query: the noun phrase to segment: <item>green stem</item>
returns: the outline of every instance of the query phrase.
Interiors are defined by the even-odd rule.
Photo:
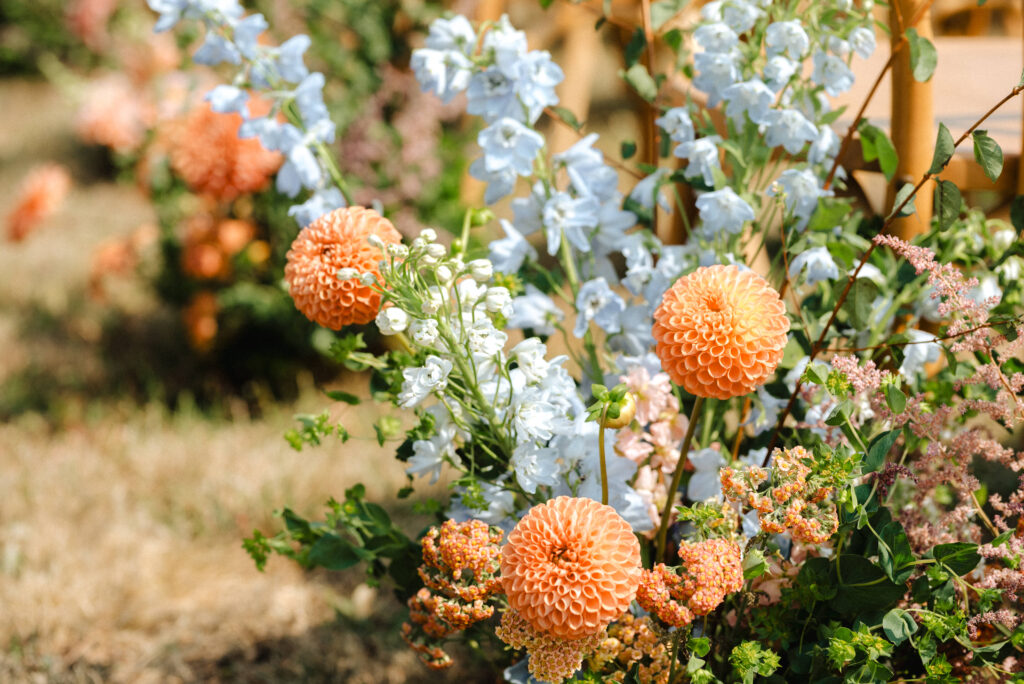
[[[685,435],[681,447],[679,460],[676,466],[670,486],[667,491],[667,500],[663,511],[657,536],[655,562],[663,558],[666,546],[667,533],[675,497],[681,481],[683,470],[683,462],[688,456],[690,446],[694,436],[697,419],[704,402],[704,397],[697,396],[692,410]]]
[[[601,478],[602,504],[608,505],[609,501],[609,494],[608,479],[606,461],[606,453],[604,436],[606,427],[606,422],[608,409],[608,405],[606,402],[601,413],[599,425],[599,446],[600,472]]]
[[[676,674],[679,652],[681,645],[683,630],[682,628],[677,628],[672,641],[672,652],[670,664],[670,669],[667,684],[673,684],[674,679]]]
[[[574,300],[579,292],[579,278],[569,242],[563,234],[560,247],[560,258],[567,277]]]

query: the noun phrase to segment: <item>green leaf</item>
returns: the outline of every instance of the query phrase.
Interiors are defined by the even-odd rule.
[[[343,402],[352,405],[358,405],[360,402],[360,398],[353,394],[336,390],[330,390],[323,392],[327,397],[335,401]]]
[[[650,5],[652,29],[656,32],[669,20],[678,14],[690,0],[661,0]]]
[[[832,198],[824,198],[819,201],[809,222],[807,230],[812,232],[819,231],[830,231],[850,216],[851,212],[851,206],[849,201]]]
[[[927,82],[932,76],[937,64],[937,52],[930,40],[918,34],[916,28],[909,28],[906,32],[910,48],[910,63],[914,79],[919,82]]]
[[[640,664],[638,660],[632,666],[627,673],[624,679],[624,684],[642,684],[639,675],[639,670]]]
[[[832,601],[833,608],[841,613],[854,615],[869,611],[887,609],[904,595],[906,588],[903,584],[894,583],[888,578],[883,570],[861,555],[852,554],[842,554],[838,560],[842,577],[835,597]],[[832,566],[835,573],[837,567],[834,562]]]
[[[883,387],[887,405],[894,414],[901,414],[905,410],[907,399],[906,395],[894,384],[888,383]]]
[[[1024,232],[1024,195],[1018,195],[1012,200],[1010,208],[1010,217],[1011,223],[1018,235],[1019,240]]]
[[[566,107],[559,106],[555,106],[551,109],[558,117],[577,132],[581,130],[583,125],[578,120],[574,113]]]
[[[878,471],[882,466],[891,448],[898,438],[901,432],[900,430],[892,430],[883,433],[874,438],[869,445],[866,459],[864,461],[864,473]]]
[[[972,135],[974,146],[974,155],[976,160],[982,167],[986,175],[993,183],[997,180],[1001,173],[1003,165],[1003,154],[999,145],[988,135],[986,130],[975,130]]]
[[[311,565],[323,567],[330,570],[343,570],[358,564],[366,554],[350,542],[334,534],[325,534],[310,548],[309,561]]]
[[[916,211],[912,194],[914,190],[914,186],[910,183],[906,183],[900,189],[894,198],[893,209],[887,218],[895,217],[904,217],[912,215]],[[911,199],[904,204],[909,196]],[[898,213],[894,213],[902,206]]]
[[[674,28],[664,33],[661,37],[664,42],[676,53],[678,54],[683,42],[683,34],[681,30],[677,28]]]
[[[621,146],[621,155],[624,160],[627,160],[633,157],[636,153],[637,149],[637,145],[635,141],[622,141]]]
[[[879,562],[889,579],[898,584],[904,584],[914,571],[916,559],[910,546],[909,541],[902,525],[896,521],[889,521],[879,531],[880,540],[878,546]]]
[[[638,26],[635,30],[629,42],[624,49],[624,56],[626,67],[632,67],[637,63],[647,45],[646,37],[643,27]]]
[[[880,168],[888,180],[892,180],[898,164],[898,154],[892,142],[883,130],[877,127],[865,123],[860,126],[862,150],[865,161],[872,161],[878,159]]]
[[[954,153],[955,147],[953,138],[949,130],[944,124],[940,122],[932,162],[928,172],[930,174],[938,174],[948,163]]]
[[[937,561],[944,564],[951,570],[961,576],[975,568],[982,558],[977,552],[977,544],[962,542],[936,545],[932,551],[932,557]]]
[[[699,657],[703,657],[706,656],[710,649],[710,640],[706,637],[696,637],[688,639],[687,646],[690,651]]]
[[[879,294],[879,288],[873,281],[867,278],[858,278],[851,286],[846,300],[842,309],[848,314],[850,326],[858,330],[866,329],[869,324],[873,305]]]
[[[639,63],[634,65],[625,71],[620,71],[620,76],[637,92],[640,97],[649,102],[653,102],[657,95],[658,88],[656,83],[644,65]]]
[[[935,212],[939,230],[945,230],[959,217],[962,203],[962,197],[959,189],[953,181],[940,180],[936,183],[934,199]]]

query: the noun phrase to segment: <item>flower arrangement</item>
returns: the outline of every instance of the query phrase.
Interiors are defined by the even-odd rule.
[[[281,156],[275,187],[296,202],[289,212],[303,227],[287,256],[286,283],[299,311],[337,334],[331,349],[351,369],[371,372],[375,399],[408,412],[410,428],[388,415],[373,426],[381,444],[392,440],[411,480],[445,478],[451,495],[432,506],[438,525],[411,539],[356,485],[330,504],[325,522],[310,522],[285,509],[286,529],[270,536],[257,531],[244,544],[260,568],[272,552],[338,571],[364,562],[371,581],[390,580],[410,612],[401,634],[429,668],[451,665],[450,644],[462,638],[486,653],[510,681],[751,682],[759,678],[817,681],[951,681],[1018,678],[1024,633],[1018,628],[1024,455],[1003,444],[1024,415],[1019,240],[1009,226],[970,210],[949,180],[937,184],[942,209],[930,230],[909,242],[890,233],[969,136],[984,171],[997,176],[1003,159],[978,122],[957,140],[942,125],[931,170],[900,191],[886,217],[871,216],[850,197],[839,155],[855,134],[890,178],[894,172],[886,133],[860,120],[840,139],[831,99],[852,86],[851,64],[876,48],[870,2],[770,3],[714,0],[684,22],[671,2],[641,3],[650,12],[624,52],[623,79],[645,104],[659,135],[637,160],[638,145],[626,142],[613,160],[559,102],[555,89],[567,75],[504,17],[477,27],[460,14],[436,20],[409,63],[423,90],[480,118],[479,157],[469,167],[490,205],[510,196],[511,218],[498,220],[503,237],[484,243],[476,236],[497,219],[490,209],[470,208],[450,240],[429,227],[409,241],[378,211],[355,205],[341,163],[329,151],[336,130],[322,99],[327,76],[306,69],[302,35],[275,46],[259,40],[268,23],[233,0],[149,0],[162,32],[187,19],[206,27],[196,61],[235,68],[235,76],[206,95],[213,111],[242,117],[238,134]],[[324,415],[287,436],[298,447],[351,433]],[[581,134],[567,150],[550,149],[539,123],[549,117]],[[372,321],[391,345],[383,354],[367,353],[361,333],[346,333],[344,326]],[[930,76],[921,36],[908,31],[892,49],[909,49],[917,76]],[[650,55],[656,38],[676,57],[666,73]],[[680,244],[659,239],[669,217],[683,224]],[[1024,229],[1024,203],[1011,207],[1013,230]],[[1008,83],[1006,102],[1024,89]]]

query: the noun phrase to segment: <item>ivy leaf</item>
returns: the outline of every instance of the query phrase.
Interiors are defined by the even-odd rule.
[[[878,471],[883,465],[888,454],[901,432],[900,430],[892,430],[883,433],[874,438],[869,445],[867,456],[864,462],[864,473]]]
[[[951,570],[961,576],[974,569],[982,558],[977,552],[977,544],[962,542],[936,545],[932,551],[932,557],[937,561],[944,564]]]
[[[905,34],[909,41],[910,51],[910,63],[914,79],[919,82],[927,82],[932,76],[937,64],[937,52],[930,40],[918,34],[916,28],[908,28]]]
[[[929,174],[938,174],[948,163],[954,153],[955,147],[953,138],[949,130],[944,124],[940,122],[932,163],[928,171]]]
[[[962,203],[962,197],[958,187],[952,181],[940,180],[936,183],[934,203],[939,230],[945,230],[959,217]]]
[[[883,617],[882,626],[887,638],[895,644],[899,645],[905,641],[918,630],[918,625],[911,615],[904,610],[896,608],[890,611]]]
[[[653,102],[657,95],[658,88],[656,83],[644,65],[638,63],[631,66],[627,71],[620,71],[620,75],[642,98],[648,102]]]
[[[1001,174],[1003,163],[1003,154],[999,145],[988,135],[986,130],[975,130],[972,135],[974,146],[974,155],[976,160],[990,180],[995,182]]]

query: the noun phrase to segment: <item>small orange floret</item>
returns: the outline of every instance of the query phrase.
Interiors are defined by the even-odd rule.
[[[240,139],[237,134],[244,119],[237,113],[225,114],[214,112],[207,103],[195,108],[173,127],[170,142],[170,162],[173,170],[196,192],[209,195],[219,200],[230,201],[242,194],[261,191],[268,186],[272,175],[282,163],[281,154],[266,150],[256,138]]]
[[[675,383],[697,396],[725,399],[748,394],[766,381],[782,359],[790,323],[778,293],[761,277],[750,271],[742,271],[736,266],[715,265],[700,268],[678,280],[665,294],[654,316],[653,334],[657,342],[656,351],[665,370]]]
[[[56,164],[46,164],[32,169],[22,183],[15,206],[7,216],[7,237],[9,241],[16,242],[21,241],[41,223],[58,209],[70,189],[71,181],[69,173],[63,166]]]
[[[289,285],[289,291],[298,309],[311,320],[333,330],[339,330],[346,325],[369,323],[375,319],[380,309],[381,296],[370,287],[361,284],[358,279],[339,280],[336,275],[341,268],[352,268],[361,273],[379,274],[379,263],[384,257],[380,249],[369,244],[367,238],[374,234],[386,243],[398,244],[402,237],[390,222],[372,209],[352,207],[338,209],[322,216],[301,231],[293,243],[286,257],[285,277]]]
[[[627,610],[636,593],[641,573],[640,547],[631,527],[613,508],[588,498],[574,498],[561,496],[532,508],[510,534],[502,553],[501,578],[510,606],[538,632],[563,639],[579,639],[597,634]]]

